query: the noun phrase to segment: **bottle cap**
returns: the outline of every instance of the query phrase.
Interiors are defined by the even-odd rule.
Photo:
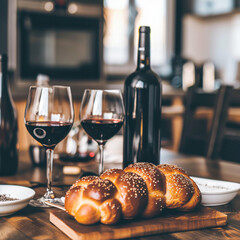
[[[139,33],[150,33],[150,27],[148,26],[140,26],[139,31]]]
[[[38,74],[37,77],[36,82],[37,80],[37,86],[48,86],[49,84],[50,79],[49,76],[42,74]]]

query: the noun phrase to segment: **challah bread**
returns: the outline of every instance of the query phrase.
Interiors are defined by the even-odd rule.
[[[137,163],[129,165],[125,170],[118,169],[110,169],[105,171],[100,177],[92,176],[82,178],[72,185],[65,195],[65,209],[70,215],[74,216],[77,221],[83,224],[93,224],[99,221],[104,224],[116,224],[121,218],[126,219],[131,219],[140,216],[147,218],[157,216],[159,216],[164,208],[175,209],[182,211],[191,211],[199,205],[201,200],[201,194],[196,184],[189,177],[184,170],[176,166],[164,164],[156,166],[150,163]]]
[[[65,198],[65,208],[69,214],[73,215],[77,221],[83,224],[93,224],[100,221],[105,224],[113,224],[119,221],[121,216],[121,206],[119,202],[115,198],[116,193],[117,195],[117,190],[115,186],[111,181],[94,176],[87,176],[89,177],[84,177],[77,181],[67,192]]]
[[[146,183],[148,191],[148,200],[147,205],[144,211],[143,212],[142,216],[147,218],[159,215],[160,212],[162,211],[166,204],[165,201],[165,178],[164,174],[160,171],[158,169],[156,166],[150,163],[139,162],[139,163],[132,164],[128,166],[128,167],[123,170],[126,172],[132,172],[137,174],[141,177],[143,178]]]
[[[113,182],[116,187],[118,191],[118,194],[114,197],[120,202],[122,209],[122,217],[125,219],[132,219],[140,215],[141,215],[142,211],[146,207],[148,200],[148,193],[147,189],[146,184],[142,177],[132,172],[126,172],[122,170],[116,169],[112,169],[105,171],[100,177],[104,179],[107,179]]]
[[[166,207],[170,209],[173,209],[178,208],[178,210],[183,210],[187,211],[188,209],[190,210],[195,207],[199,203],[201,199],[201,195],[199,190],[196,184],[190,178],[182,168],[173,165],[163,164],[162,165],[158,165],[157,168],[165,175],[166,179]]]
[[[200,204],[201,200],[201,194],[199,189],[195,182],[193,181],[183,169],[177,166],[165,164],[161,164],[156,167],[165,175],[166,179],[166,207],[169,208],[178,208],[178,210],[183,211],[190,211],[195,208]]]

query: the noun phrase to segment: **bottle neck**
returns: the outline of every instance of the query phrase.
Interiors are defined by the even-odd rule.
[[[1,55],[0,58],[0,98],[2,98],[3,93],[6,94],[8,94],[8,90],[7,73],[7,59],[5,55]]]
[[[142,32],[140,32],[139,34],[139,38],[138,55],[137,66],[137,70],[142,69],[150,69],[150,33]]]
[[[0,59],[0,84],[1,90],[3,90],[3,88],[6,88],[7,86],[6,78],[7,76],[7,59],[6,61],[5,56],[3,59],[3,57],[1,58]],[[1,92],[0,93],[1,95],[2,93],[2,91]]]

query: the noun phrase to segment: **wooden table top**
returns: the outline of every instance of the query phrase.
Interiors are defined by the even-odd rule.
[[[49,221],[49,214],[52,208],[36,208],[29,206],[12,215],[0,218],[0,239],[8,239],[12,240],[23,239],[70,239]],[[161,154],[161,163],[177,164],[185,169],[189,175],[229,181],[240,182],[240,164],[221,161],[213,161],[207,160],[201,157],[195,157],[182,155],[162,149]],[[182,239],[186,240],[191,239],[240,239],[240,194],[229,204],[223,206],[213,207],[215,209],[228,215],[228,226],[192,231],[158,235],[138,238],[142,240],[147,239],[153,240],[158,239]],[[32,167],[27,152],[20,152],[19,172],[14,176],[0,177],[0,184],[18,184],[32,187],[36,192],[36,198],[44,194],[45,190],[45,186],[40,184],[46,182],[45,177],[45,168]],[[64,175],[62,170],[63,166],[60,162],[56,161],[54,167],[54,190],[57,196],[63,196],[69,187],[79,176]],[[92,171],[96,170],[97,165],[94,161],[88,164],[79,164],[83,169]],[[121,167],[121,163],[115,163],[107,162],[105,168],[117,167]]]

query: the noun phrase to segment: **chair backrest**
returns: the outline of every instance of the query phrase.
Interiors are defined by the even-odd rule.
[[[220,130],[219,136],[219,140],[220,141],[216,142],[214,151],[213,158],[220,158],[226,160],[237,162],[240,162],[240,89],[231,89],[231,91],[228,98],[227,117],[225,118],[225,122]]]
[[[210,93],[204,92],[200,89],[193,86],[188,88],[185,101],[185,110],[183,122],[183,126],[181,139],[180,143],[179,152],[187,154],[195,154],[204,156],[209,158],[213,158],[213,156],[219,149],[221,138],[222,137],[220,129],[224,128],[224,125],[226,121],[227,114],[228,100],[232,87],[230,86],[222,85],[218,90]],[[203,108],[203,113],[205,112],[204,116],[200,118],[196,117],[196,113],[199,108]]]

